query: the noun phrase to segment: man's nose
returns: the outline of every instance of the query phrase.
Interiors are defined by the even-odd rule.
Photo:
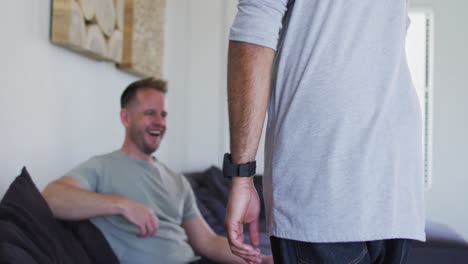
[[[165,123],[165,118],[163,116],[159,115],[155,115],[153,119],[153,122],[160,125],[164,125]]]

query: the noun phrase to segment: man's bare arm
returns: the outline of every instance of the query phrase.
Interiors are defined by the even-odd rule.
[[[265,47],[243,42],[230,41],[229,45],[228,64],[228,96],[231,152],[233,161],[237,163],[245,163],[254,160],[258,147],[267,110],[270,91],[271,72],[274,56],[274,50],[270,48]]]
[[[121,215],[140,229],[140,236],[144,237],[156,233],[159,228],[159,221],[152,210],[125,197],[117,195],[96,193],[85,190],[77,180],[71,177],[65,176],[50,183],[42,193],[45,199],[52,211],[55,217],[59,219],[70,220],[77,220],[88,219],[93,217],[111,215]]]
[[[258,147],[267,110],[270,91],[271,72],[274,56],[274,49],[242,42],[230,41],[229,47],[228,70],[228,95],[230,130],[231,153],[233,162],[238,163],[246,163],[254,160]],[[252,177],[233,177],[229,195],[225,222],[228,233],[228,238],[231,250],[234,254],[249,262],[252,255],[258,254],[258,250],[244,242],[243,225],[248,223],[251,243],[255,246],[259,244],[259,226],[260,200],[253,184]]]
[[[120,196],[107,194],[100,194],[88,191],[81,186],[80,182],[73,178],[65,176],[50,183],[42,193],[53,213],[56,218],[68,220],[79,220],[99,216],[120,214],[123,209],[124,198]]]

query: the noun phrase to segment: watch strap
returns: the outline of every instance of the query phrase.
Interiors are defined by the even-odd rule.
[[[223,165],[223,175],[226,177],[237,177],[235,176],[244,177],[249,177],[254,175],[256,171],[256,161],[240,164],[233,163],[232,160],[231,156],[229,153],[225,153],[227,154],[224,154]]]

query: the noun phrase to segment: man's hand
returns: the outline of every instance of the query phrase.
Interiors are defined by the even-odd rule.
[[[122,208],[121,215],[127,220],[138,227],[140,231],[139,237],[146,237],[154,235],[159,229],[160,223],[159,225],[159,220],[152,209],[146,207],[129,199],[124,199],[122,204]]]
[[[262,260],[261,263],[264,264],[272,264],[274,263],[273,256],[271,255],[267,255],[269,256],[262,256]]]
[[[255,246],[258,246],[259,242],[259,224],[260,202],[257,192],[253,184],[253,180],[251,177],[247,178],[234,177],[231,184],[227,209],[227,213],[225,222],[228,234],[228,239],[232,253],[240,257],[250,263],[253,257],[260,259],[260,250],[244,242],[243,227],[244,223],[249,225],[250,242]]]

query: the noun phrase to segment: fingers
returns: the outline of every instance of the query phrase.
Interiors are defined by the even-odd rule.
[[[243,225],[241,224],[228,224],[228,238],[231,250],[233,254],[243,259],[248,263],[261,263],[261,255],[259,250],[245,243],[244,244]]]
[[[233,254],[243,259],[245,262],[250,263],[261,263],[262,257],[260,251],[257,249],[255,249],[251,252],[243,251],[239,251],[236,249],[233,250],[235,251],[232,251]]]
[[[142,232],[140,233],[140,237],[144,237],[153,236],[159,229],[159,221],[157,217],[151,209],[148,209],[148,211],[143,223],[144,231],[146,232]],[[142,230],[143,228],[139,229]]]
[[[261,263],[264,264],[274,264],[273,256],[271,255],[267,255],[269,256],[262,256],[261,259]]]
[[[253,250],[253,249],[254,248],[249,245],[244,243],[243,226],[242,224],[237,223],[235,224],[229,224],[227,225],[228,233],[228,238],[231,248],[232,251],[235,251],[232,249],[236,249],[236,251],[244,251],[249,252]]]
[[[143,222],[144,223],[140,224],[137,225],[140,231],[140,234],[139,232],[138,237],[145,237],[147,232],[146,228],[146,224]]]
[[[159,220],[155,214],[153,212],[151,219],[152,224],[154,228],[154,232],[150,235],[152,235],[156,234],[159,230],[160,226]]]
[[[255,256],[253,257],[260,256],[260,253],[258,249],[251,248],[253,249],[251,250],[244,250],[234,247],[231,246],[231,249],[232,253],[238,256],[244,256],[248,257]]]
[[[255,256],[259,255],[255,248],[250,247],[249,249],[242,249],[238,247],[231,245],[230,250],[231,248],[232,253],[239,256]]]
[[[235,255],[243,259],[248,263],[260,263],[261,259],[260,251],[252,246],[244,242],[243,224],[249,224],[250,238],[254,245],[259,245],[258,217],[259,211],[259,207],[260,209],[258,195],[254,189],[251,181],[246,182],[237,180],[231,184],[231,190],[229,195],[226,218],[226,226],[228,233],[228,239],[231,251]]]
[[[260,255],[254,256],[247,256],[239,255],[237,256],[243,259],[243,260],[249,264],[260,264],[262,260],[262,259]]]
[[[146,231],[145,237],[150,236],[152,236],[155,232],[155,227],[151,220],[149,219],[148,219],[145,225],[146,226],[146,230],[147,232]]]
[[[260,242],[259,222],[258,218],[257,217],[254,221],[249,224],[249,231],[250,239],[251,243],[255,246],[258,246]]]
[[[138,210],[134,211],[132,215],[127,219],[132,223],[134,224],[138,227],[139,231],[138,237],[146,237],[154,235],[158,231],[160,226],[159,221],[159,220],[152,209],[141,206],[136,208],[140,210]]]

